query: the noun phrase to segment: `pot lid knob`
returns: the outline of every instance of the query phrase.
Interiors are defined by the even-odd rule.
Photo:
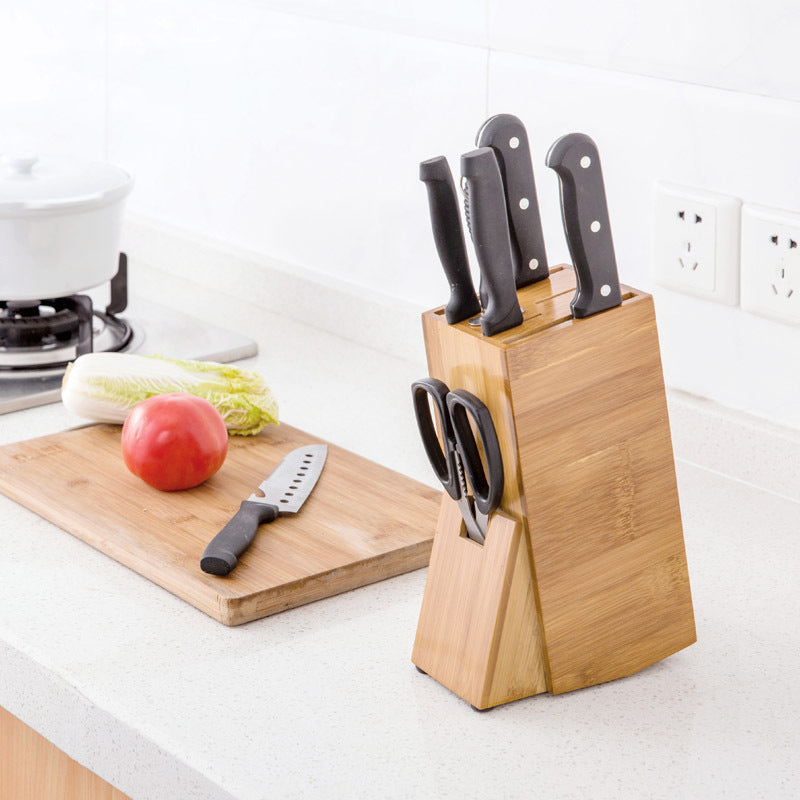
[[[33,168],[39,159],[37,155],[13,156],[4,155],[2,158],[2,163],[10,168],[11,171],[19,175],[31,175]]]

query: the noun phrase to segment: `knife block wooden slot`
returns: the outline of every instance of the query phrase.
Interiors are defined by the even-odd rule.
[[[540,636],[527,550],[520,522],[500,513],[493,515],[484,546],[467,539],[460,511],[456,503],[445,493],[442,502],[412,658],[415,665],[480,710],[546,690]]]
[[[506,478],[501,510],[492,520],[480,567],[456,547],[482,548],[469,540],[455,541],[461,524],[456,505],[446,497],[439,517],[412,662],[479,709],[543,691],[561,693],[630,675],[694,643],[696,636],[654,308],[651,296],[624,286],[622,306],[576,321],[568,308],[576,285],[569,267],[554,267],[548,279],[519,290],[524,324],[489,338],[467,322],[447,325],[441,307],[424,313],[422,319],[430,376],[474,393],[490,408],[501,445]],[[536,616],[524,623],[520,568],[523,553]],[[498,580],[517,600],[496,598]],[[487,606],[498,613],[492,624],[482,592],[495,592]],[[521,545],[513,545],[516,519]]]

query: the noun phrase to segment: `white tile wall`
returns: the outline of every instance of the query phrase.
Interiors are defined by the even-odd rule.
[[[495,49],[599,67],[800,101],[800,76],[796,64],[797,43],[800,32],[800,6],[791,0],[702,0],[672,0],[660,3],[644,3],[639,0],[606,0],[600,4],[583,0],[561,0],[557,3],[526,0],[490,0],[489,5],[489,44]]]
[[[69,154],[91,159],[105,159],[106,57],[106,13],[104,0],[75,0],[65,3],[54,0],[27,0],[23,4],[4,0],[0,5],[0,153]]]
[[[576,129],[592,135],[600,149],[620,269],[623,279],[643,288],[651,286],[649,255],[653,180],[663,178],[747,199],[770,197],[773,205],[794,208],[799,204],[800,151],[794,156],[800,131],[800,104],[740,94],[705,87],[503,53],[492,53],[489,76],[489,112],[512,111],[526,122],[529,132],[548,245],[552,242],[566,255],[562,240],[556,175],[544,166],[547,149],[558,136]]]
[[[237,4],[248,14],[232,14],[232,4],[219,0],[199,0],[188,18],[181,4],[112,2],[110,77],[110,154],[138,177],[130,208],[282,259],[404,297],[421,297],[435,303],[446,285],[437,264],[431,269],[433,245],[426,230],[426,193],[416,174],[422,158],[467,148],[485,108],[486,51],[477,48],[267,11],[251,3]]]
[[[549,259],[568,258],[561,225],[556,175],[543,165],[547,149],[557,136],[575,129],[591,134],[600,148],[620,276],[624,282],[656,294],[665,376],[670,385],[799,429],[800,423],[800,328],[772,323],[742,311],[674,294],[653,285],[651,263],[652,188],[656,178],[665,178],[747,199],[771,197],[773,205],[800,209],[800,155],[794,143],[800,140],[800,104],[511,54],[493,53],[490,61],[489,112],[512,111],[528,123]]]
[[[800,7],[787,0],[649,4],[627,0],[564,0],[558,4],[517,0],[395,0],[378,4],[360,0],[187,0],[127,2],[123,0],[30,0],[25,5],[6,2],[0,29],[0,150],[59,150],[121,162],[138,180],[130,202],[131,211],[261,255],[268,261],[302,269],[304,281],[315,274],[423,307],[444,301],[448,292],[431,239],[425,190],[417,179],[418,161],[444,152],[457,174],[460,153],[471,149],[478,126],[491,113],[506,111],[519,115],[529,128],[550,261],[569,260],[561,229],[556,177],[543,163],[548,146],[562,133],[581,129],[595,138],[601,150],[621,277],[638,288],[654,289],[650,273],[651,186],[657,177],[736,196],[750,202],[800,211],[800,74],[794,41],[800,37]],[[800,329],[656,289],[665,371],[671,385],[800,428]]]
[[[281,11],[313,18],[346,23],[372,29],[383,29],[405,34],[482,46],[486,46],[488,42],[487,17],[489,3],[485,0],[384,0],[378,3],[373,0],[248,0],[253,4],[276,11]]]

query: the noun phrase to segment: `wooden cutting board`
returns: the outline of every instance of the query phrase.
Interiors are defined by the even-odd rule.
[[[263,526],[235,570],[225,578],[202,573],[198,562],[207,543],[290,450],[320,440],[283,423],[252,437],[231,437],[226,461],[218,473],[199,487],[181,492],[162,492],[148,486],[128,471],[120,455],[121,426],[93,425],[0,447],[0,490],[4,494],[227,625],[237,625],[428,565],[442,493],[332,444],[318,483],[299,513]]]

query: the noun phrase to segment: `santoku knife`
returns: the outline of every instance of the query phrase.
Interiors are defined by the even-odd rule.
[[[451,290],[450,298],[445,308],[445,320],[450,324],[478,315],[481,310],[472,279],[460,215],[460,207],[450,167],[444,155],[420,162],[419,174],[420,180],[425,183],[428,195],[431,221],[436,248]]]
[[[315,485],[323,468],[327,455],[327,445],[314,444],[296,449],[289,453],[272,473],[258,487],[264,496],[253,494],[243,502],[234,516],[207,546],[201,558],[201,569],[205,572],[216,575],[226,575],[237,566],[239,557],[251,544],[260,525],[274,521],[278,516],[296,513],[308,497]]]
[[[488,337],[521,324],[523,320],[522,312],[517,299],[514,277],[506,206],[501,177],[495,153],[492,149],[484,146],[461,156],[461,169],[464,182],[465,206],[468,225],[475,249],[481,273],[481,300],[483,311],[480,320],[482,333]]]
[[[490,147],[495,151],[503,183],[510,226],[510,234],[515,281],[517,289],[548,277],[549,272],[528,137],[524,124],[518,117],[510,114],[499,114],[488,119],[479,130],[475,141],[478,147]]]
[[[582,318],[621,304],[621,294],[599,154],[594,142],[587,134],[573,133],[561,137],[551,147],[546,158],[546,164],[557,172],[559,178],[563,224],[576,276],[577,291],[571,303],[574,318]]]

